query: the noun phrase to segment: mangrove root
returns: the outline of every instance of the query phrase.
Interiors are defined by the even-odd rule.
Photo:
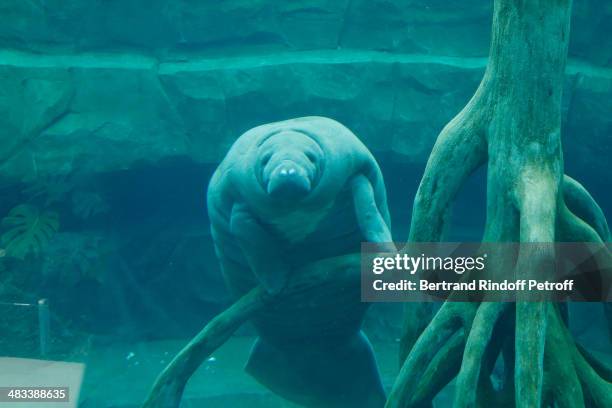
[[[483,165],[487,166],[487,212],[483,241],[532,243],[553,242],[600,242],[610,239],[610,232],[602,211],[588,192],[576,181],[564,175],[560,133],[563,78],[566,63],[571,7],[571,0],[495,0],[490,55],[483,79],[469,103],[441,132],[433,149],[415,199],[409,242],[432,242],[441,240],[448,208],[470,174]],[[586,353],[574,342],[556,305],[550,302],[528,302],[519,300],[516,304],[446,302],[428,325],[423,323],[424,305],[407,305],[400,357],[402,367],[385,406],[399,408],[424,406],[453,378],[457,379],[454,407],[501,406],[612,407],[612,387],[609,369]],[[517,271],[530,276],[546,276],[554,254],[552,250],[537,252],[521,249]],[[504,363],[501,384],[492,384],[492,372],[499,358]],[[609,257],[609,252],[598,256]]]

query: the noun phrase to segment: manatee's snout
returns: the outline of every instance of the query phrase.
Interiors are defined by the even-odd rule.
[[[289,160],[285,160],[276,166],[270,175],[267,188],[268,193],[272,198],[289,199],[298,199],[307,195],[311,189],[311,182],[307,171],[299,165],[294,162]]]

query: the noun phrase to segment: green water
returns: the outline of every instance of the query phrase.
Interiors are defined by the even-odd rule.
[[[0,386],[69,384],[79,398],[58,407],[138,407],[158,375],[185,343],[235,300],[226,287],[215,253],[205,193],[214,171],[239,135],[258,125],[292,118],[317,115],[333,118],[350,128],[372,153],[384,177],[394,240],[403,241],[408,238],[413,199],[438,133],[471,98],[487,66],[493,0],[311,0],[289,1],[255,0],[194,1],[180,0],[0,0],[0,317]],[[608,217],[612,214],[612,175],[609,162],[612,151],[612,11],[610,0],[574,0],[572,23],[562,105],[562,133],[565,171],[588,189]],[[186,388],[182,407],[294,407],[243,372],[257,331],[248,325],[240,330],[199,368]],[[385,390],[390,388],[397,375],[403,308],[399,303],[371,306],[362,327],[373,344]],[[477,171],[466,183],[450,213],[449,241],[479,241],[485,224],[486,170]],[[610,330],[600,304],[570,305],[570,329],[576,340],[603,361],[612,362]],[[452,406],[453,382],[435,398],[435,408]],[[41,318],[38,302],[47,298],[49,319]]]

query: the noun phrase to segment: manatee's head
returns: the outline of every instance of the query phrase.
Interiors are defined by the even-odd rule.
[[[307,196],[316,186],[321,176],[323,168],[323,152],[318,143],[306,134],[295,131],[282,131],[270,135],[263,140],[258,147],[258,164],[260,181],[263,189],[273,199],[285,202],[296,202]]]

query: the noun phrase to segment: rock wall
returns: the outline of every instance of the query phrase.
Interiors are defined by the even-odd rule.
[[[18,0],[4,1],[0,44],[25,50],[66,52],[99,50],[142,49],[163,56],[175,51],[204,49],[223,53],[249,49],[292,50],[356,48],[415,53],[439,52],[454,55],[480,55],[487,50],[488,20],[491,14],[492,2],[477,0],[310,0],[295,1],[243,0],[216,1],[156,0],[149,1],[139,0],[53,0],[25,2]]]
[[[425,161],[438,131],[465,103],[477,85],[486,62],[492,2],[477,0],[315,0],[291,2],[241,0],[196,2],[161,0],[148,1],[136,0],[40,0],[36,1],[6,0],[0,6],[0,158],[3,176],[15,181],[61,172],[107,172],[175,156],[187,156],[201,163],[215,163],[242,131],[263,122],[305,115],[329,115],[349,125],[374,151],[395,153],[400,159],[419,164]],[[566,90],[565,129],[572,133],[569,146],[584,155],[591,147],[601,147],[612,132],[612,26],[606,23],[612,15],[612,5],[594,0],[576,0]],[[597,156],[593,163],[605,166],[608,158]]]
[[[319,49],[342,49],[353,48],[394,52],[462,56],[484,56],[487,52],[493,0],[311,0],[291,1],[251,0],[200,1],[176,0],[34,0],[4,0],[0,6],[0,46],[39,53],[71,53],[75,52],[133,50],[152,54],[163,59],[180,52],[194,52],[219,53],[253,51],[293,51]],[[612,3],[600,0],[575,0],[574,5],[573,31],[570,55],[608,66],[612,63],[611,44],[602,44],[602,39],[610,36],[612,29],[608,23],[612,13]]]

